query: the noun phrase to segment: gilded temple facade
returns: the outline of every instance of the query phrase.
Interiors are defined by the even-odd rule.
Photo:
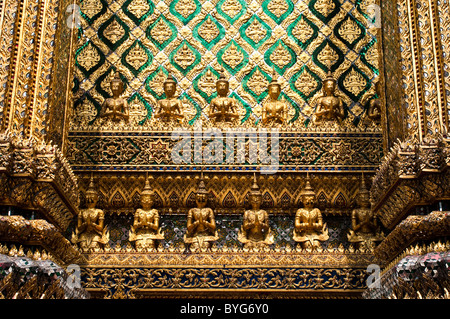
[[[422,0],[2,0],[0,10],[0,298],[178,298],[182,297],[359,298],[449,298],[450,166],[449,1]]]

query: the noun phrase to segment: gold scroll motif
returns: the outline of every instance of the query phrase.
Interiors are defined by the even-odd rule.
[[[361,31],[356,22],[350,19],[346,19],[338,30],[338,32],[347,42],[352,43],[361,35]]]
[[[327,17],[335,8],[335,4],[330,0],[319,0],[314,4],[314,8],[319,12],[325,17]]]
[[[308,23],[303,19],[301,19],[292,30],[292,34],[303,43],[304,43],[313,35],[314,31]]]

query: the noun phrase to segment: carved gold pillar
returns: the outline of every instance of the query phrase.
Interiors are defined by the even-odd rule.
[[[49,131],[53,133],[56,125],[64,130],[65,115],[73,76],[71,57],[74,50],[72,46],[74,30],[69,28],[66,22],[68,15],[66,9],[74,0],[59,1],[55,0],[5,0],[0,3],[1,8],[0,21],[0,35],[1,47],[0,62],[2,66],[0,73],[0,126],[2,132],[9,131],[12,136],[27,139],[33,137],[39,141],[45,141]],[[61,148],[64,139],[60,138],[54,142]],[[55,124],[53,118],[60,116],[64,119]]]
[[[448,14],[448,2],[440,2],[439,7],[437,2],[433,0],[399,0],[397,5],[398,11],[398,24],[400,32],[400,44],[401,74],[403,91],[402,104],[405,110],[406,133],[408,137],[415,138],[420,142],[428,135],[438,135],[448,128],[448,97],[446,91],[449,85],[449,80],[445,73],[448,69],[448,56],[444,57],[442,47],[447,48],[449,39]]]
[[[62,152],[63,138],[54,139],[55,131],[64,131],[65,125],[66,110],[71,105],[69,92],[72,86],[73,77],[70,57],[74,54],[73,46],[75,29],[70,27],[67,21],[72,12],[67,12],[68,7],[75,0],[0,0],[0,140],[3,147],[0,150],[0,185],[0,205],[15,208],[18,215],[27,210],[33,210],[61,231],[66,229],[73,217],[77,215],[79,202],[77,179]]]

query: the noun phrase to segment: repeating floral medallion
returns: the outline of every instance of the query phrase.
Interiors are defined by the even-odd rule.
[[[365,117],[368,101],[376,96],[375,85],[380,74],[379,55],[380,47],[376,30],[369,28],[370,16],[367,10],[370,1],[328,0],[299,1],[295,0],[117,0],[84,0],[80,2],[81,14],[75,72],[73,129],[89,130],[100,125],[99,116],[104,101],[112,94],[107,85],[118,71],[126,87],[123,95],[134,107],[131,122],[148,129],[159,125],[152,117],[157,101],[165,97],[162,84],[170,72],[177,81],[176,95],[182,102],[189,119],[183,123],[189,126],[209,122],[204,110],[216,95],[214,83],[221,72],[230,82],[229,95],[235,97],[242,116],[237,124],[245,127],[259,125],[262,104],[267,98],[267,87],[275,71],[282,90],[281,96],[289,105],[288,118],[284,125],[293,129],[305,128],[313,115],[317,100],[322,94],[322,83],[329,70],[337,81],[336,93],[344,101],[346,112],[345,125],[353,126]],[[119,124],[120,129],[127,129],[126,125]]]

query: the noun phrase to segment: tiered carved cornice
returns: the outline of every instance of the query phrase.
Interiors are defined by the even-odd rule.
[[[449,169],[450,161],[450,148],[449,139],[441,137],[436,138],[426,137],[420,144],[414,138],[403,142],[397,142],[385,157],[373,180],[371,191],[371,200],[373,208],[385,227],[392,229],[403,219],[411,208],[418,205],[432,204],[436,201],[450,198],[450,191],[448,187],[450,179]]]
[[[77,179],[67,161],[57,147],[43,143],[39,143],[33,138],[25,140],[11,137],[10,134],[0,134],[0,179],[2,186],[0,190],[0,204],[38,211],[44,215],[46,219],[62,231],[66,229],[71,221],[78,213],[79,200]]]
[[[450,234],[450,212],[446,211],[435,211],[425,216],[415,215],[409,216],[400,223],[386,238],[381,244],[377,246],[374,252],[376,257],[385,262],[388,262],[397,256],[407,247],[415,242],[420,241],[433,240],[437,238],[443,238],[449,234]]]
[[[20,245],[37,245],[43,248],[49,252],[55,261],[62,265],[67,265],[73,263],[77,263],[84,262],[84,259],[80,252],[75,248],[71,244],[59,231],[55,226],[46,221],[41,219],[31,220],[27,220],[21,216],[0,216],[0,241],[7,243],[20,243]]]

